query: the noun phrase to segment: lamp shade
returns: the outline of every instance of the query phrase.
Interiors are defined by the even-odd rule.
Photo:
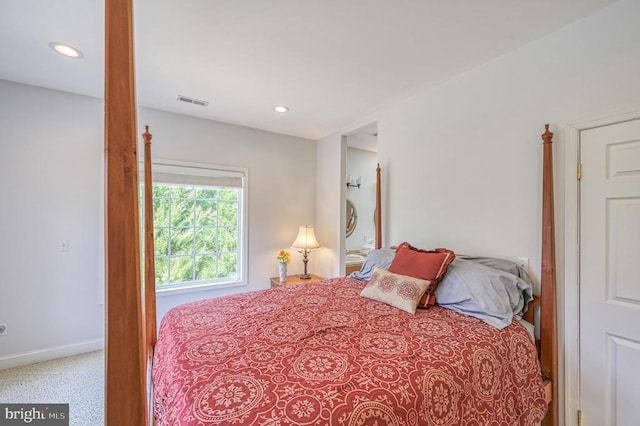
[[[297,249],[304,250],[315,249],[320,247],[320,245],[317,241],[315,236],[314,227],[310,225],[303,225],[299,227],[299,231],[296,239],[293,243],[291,247]]]

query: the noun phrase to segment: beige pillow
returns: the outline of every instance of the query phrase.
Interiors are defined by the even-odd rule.
[[[375,268],[371,280],[361,292],[361,296],[385,303],[407,312],[411,314],[415,314],[416,308],[425,291],[431,283],[430,281],[403,275],[396,274],[379,268]]]

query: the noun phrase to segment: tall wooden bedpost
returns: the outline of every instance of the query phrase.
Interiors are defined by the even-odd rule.
[[[149,132],[149,127],[147,124],[143,133],[144,145],[144,163],[145,211],[145,285],[144,289],[145,299],[145,327],[147,351],[147,357],[152,356],[154,347],[156,342],[156,308],[154,246],[153,215],[153,194],[152,173],[151,150],[151,142],[152,136]]]
[[[543,378],[552,380],[552,398],[543,425],[558,425],[558,390],[557,357],[556,302],[555,251],[554,205],[553,176],[552,145],[553,133],[549,131],[549,125],[545,124],[545,131],[542,135],[544,152],[543,163],[543,191],[542,214],[542,248],[541,271],[541,294],[540,298],[541,312],[541,350],[540,359]]]
[[[105,210],[106,282],[105,425],[147,425],[145,355],[140,264],[138,197],[138,164],[136,148],[136,112],[134,62],[132,0],[105,0],[105,169],[106,191]]]
[[[382,246],[382,236],[381,207],[381,168],[378,162],[376,170],[376,204],[375,215],[374,220],[376,229],[375,230],[375,248],[379,250]]]

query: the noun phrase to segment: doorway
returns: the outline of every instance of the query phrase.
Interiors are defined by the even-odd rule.
[[[377,123],[373,122],[346,135],[345,170],[346,195],[343,204],[346,211],[346,231],[343,237],[343,247],[345,251],[345,275],[354,270],[359,270],[367,253],[374,248],[375,228],[374,216],[375,212],[376,167],[378,162],[377,149]]]
[[[579,403],[583,425],[637,425],[635,406],[640,399],[640,329],[638,325],[640,321],[640,119],[585,129],[580,132],[579,151],[582,173],[579,188],[579,313]]]

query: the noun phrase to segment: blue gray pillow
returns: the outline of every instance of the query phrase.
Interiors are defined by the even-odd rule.
[[[475,317],[497,328],[501,329],[511,324],[514,317],[521,317],[526,310],[527,304],[532,298],[532,287],[530,283],[517,275],[467,259],[456,258],[434,292],[436,297],[436,304],[461,313]]]
[[[380,248],[382,249],[371,250],[366,257],[360,270],[353,272],[349,275],[350,278],[354,278],[359,280],[370,281],[376,267],[381,269],[388,270],[395,256],[395,250],[388,248]]]
[[[503,271],[513,274],[524,280],[532,286],[533,286],[533,282],[526,270],[515,263],[511,261],[504,259],[489,257],[459,255],[456,257],[460,258],[478,263]]]

